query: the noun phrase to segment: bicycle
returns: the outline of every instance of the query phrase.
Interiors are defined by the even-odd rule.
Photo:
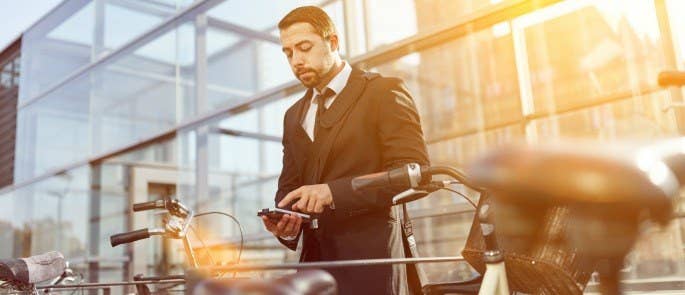
[[[69,266],[63,255],[56,251],[49,252],[24,258],[14,259],[0,259],[0,289],[4,289],[5,292],[0,291],[0,294],[38,294],[38,290],[42,289],[45,293],[49,293],[52,287],[68,285],[76,282],[76,276]],[[38,287],[37,284],[51,280],[47,285]]]
[[[114,235],[110,237],[112,247],[148,238],[154,235],[160,235],[167,238],[182,239],[189,267],[183,275],[157,277],[153,278],[158,281],[167,281],[174,280],[174,283],[186,285],[186,293],[191,294],[212,294],[220,290],[228,288],[252,294],[335,294],[336,285],[332,276],[326,272],[315,270],[288,275],[272,280],[252,280],[245,278],[235,278],[235,271],[231,278],[222,277],[223,271],[208,271],[201,269],[190,241],[187,236],[188,229],[194,230],[191,224],[193,218],[211,214],[225,215],[235,221],[240,229],[241,241],[237,260],[234,264],[239,264],[243,246],[243,230],[238,220],[230,214],[214,211],[196,214],[177,199],[166,199],[134,204],[132,210],[136,212],[159,209],[167,210],[168,218],[164,219],[164,228],[144,229]],[[152,294],[145,283],[151,279],[140,276],[136,279],[144,282],[136,284],[138,294]],[[199,239],[205,248],[204,242]]]

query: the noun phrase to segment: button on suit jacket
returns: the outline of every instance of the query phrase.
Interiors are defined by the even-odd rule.
[[[347,84],[338,95],[333,103],[317,121],[322,135],[312,142],[302,127],[301,122],[314,93],[311,89],[286,112],[284,120],[283,149],[283,166],[275,199],[276,204],[290,192],[303,185],[327,183],[331,189],[335,209],[328,208],[319,216],[318,229],[311,229],[305,224],[301,233],[303,244],[300,261],[333,261],[338,260],[404,257],[401,241],[401,226],[391,210],[391,197],[400,191],[393,189],[382,189],[360,193],[354,192],[351,186],[351,179],[357,176],[396,168],[412,162],[428,166],[429,161],[416,107],[408,91],[400,79],[387,77],[353,68]],[[397,294],[406,292],[404,265],[329,269],[338,282],[339,294]],[[291,241],[278,239],[293,251],[297,248],[298,239]]]

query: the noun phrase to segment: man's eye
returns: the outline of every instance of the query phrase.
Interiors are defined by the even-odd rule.
[[[310,50],[312,46],[310,45],[303,45],[305,46],[301,46],[300,49],[301,51],[305,51],[305,52]]]

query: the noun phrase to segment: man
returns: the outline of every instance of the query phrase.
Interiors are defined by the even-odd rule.
[[[286,215],[276,222],[263,217],[264,226],[290,249],[295,250],[301,235],[303,243],[300,262],[404,257],[401,238],[401,227],[391,211],[391,196],[398,192],[386,189],[362,193],[353,192],[350,181],[353,177],[399,167],[412,162],[428,165],[428,159],[418,114],[408,91],[399,79],[385,77],[353,68],[339,56],[339,37],[329,16],[320,8],[309,6],[295,9],[286,15],[279,23],[281,46],[294,74],[308,90],[285,114],[283,141],[284,151],[282,172],[279,179],[276,201],[278,207],[318,215],[318,228],[313,229],[299,217]],[[337,281],[340,294],[405,294],[407,290],[404,265],[329,269]]]

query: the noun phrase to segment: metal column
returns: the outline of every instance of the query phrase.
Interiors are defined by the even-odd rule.
[[[207,93],[207,54],[206,49],[207,17],[205,13],[201,13],[195,17],[195,114],[202,114],[208,110]],[[209,175],[208,158],[208,149],[209,125],[202,125],[196,128],[196,169],[195,174],[197,207],[196,210],[202,210],[201,205],[203,200],[208,198],[209,194],[208,173]]]

